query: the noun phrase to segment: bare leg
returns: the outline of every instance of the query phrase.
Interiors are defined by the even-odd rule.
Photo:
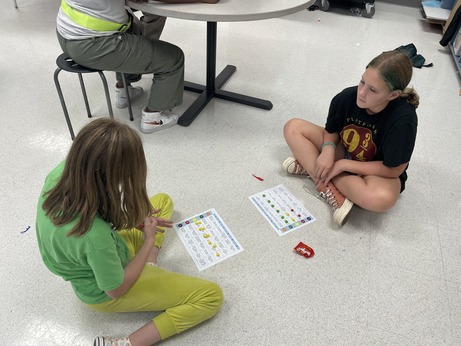
[[[333,182],[338,189],[342,193],[355,204],[363,208],[364,209],[376,212],[382,212],[387,210],[394,206],[400,194],[401,183],[399,179],[397,178],[392,179],[375,176],[367,176],[363,177],[354,175],[343,174],[338,176],[333,179]]]
[[[394,206],[400,193],[400,180],[397,178],[391,179],[374,176],[369,176],[363,177],[355,175],[345,174],[341,174],[333,178],[333,183],[340,192],[348,199],[355,204],[363,208],[371,211],[382,212]],[[323,141],[323,134],[326,129],[302,119],[292,119],[285,124],[284,131],[285,139],[294,156],[309,174],[316,184],[317,180],[314,178],[317,157],[318,158]],[[338,145],[336,149],[336,160],[343,158],[345,150],[342,145]]]
[[[320,153],[321,147],[323,143],[323,135],[326,131],[321,127],[302,119],[295,118],[287,122],[284,128],[284,137],[294,156],[307,172],[312,179],[317,182],[315,178],[316,161]],[[344,157],[344,150],[343,146],[339,145],[336,147],[335,160]]]
[[[133,346],[149,346],[154,344],[162,340],[155,324],[151,321],[130,335],[130,340]]]
[[[363,177],[355,175],[346,174],[342,174],[333,178],[333,183],[340,192],[348,199],[355,204],[363,208],[371,211],[380,212],[387,210],[393,206],[396,202],[400,193],[400,181],[398,178],[392,179],[374,176],[369,176]],[[295,157],[316,183],[315,175],[316,161],[319,156],[325,130],[319,126],[302,119],[295,118],[287,122],[284,128],[284,133],[285,139]],[[341,144],[336,147],[335,160],[344,158],[345,150]]]

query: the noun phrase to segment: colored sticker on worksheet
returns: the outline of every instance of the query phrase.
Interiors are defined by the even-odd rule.
[[[177,233],[200,272],[201,271],[227,259],[243,250],[243,248],[214,208],[203,212],[173,225]]]
[[[281,236],[293,231],[310,223],[316,220],[308,210],[282,185],[277,186],[266,190],[249,197],[249,198],[254,205],[265,218],[276,232]]]

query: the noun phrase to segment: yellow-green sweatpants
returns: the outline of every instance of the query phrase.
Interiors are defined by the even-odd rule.
[[[163,339],[182,332],[214,316],[222,305],[223,295],[219,286],[215,283],[198,278],[170,272],[155,266],[146,265],[135,284],[120,298],[99,304],[88,305],[92,310],[104,312],[128,312],[165,311],[152,319]],[[162,209],[155,217],[170,219],[173,212],[173,202],[168,195],[162,193],[154,196],[150,199],[154,209]],[[136,229],[119,232],[127,244],[132,258],[142,246],[142,232]],[[165,234],[157,233],[156,246],[161,247]]]

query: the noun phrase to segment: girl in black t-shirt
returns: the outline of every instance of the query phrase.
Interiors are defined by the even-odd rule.
[[[286,141],[295,156],[284,160],[283,167],[289,174],[307,174],[312,178],[320,195],[334,208],[334,221],[340,225],[345,223],[354,204],[371,211],[381,212],[389,209],[395,204],[399,195],[405,189],[406,172],[415,144],[417,125],[416,109],[419,103],[419,97],[413,89],[407,87],[412,77],[412,63],[406,54],[390,50],[379,55],[368,64],[358,86],[346,88],[332,99],[325,128],[319,126],[305,120],[296,118],[288,121],[284,128],[284,134]]]

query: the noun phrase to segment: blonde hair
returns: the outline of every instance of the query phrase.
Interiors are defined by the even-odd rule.
[[[42,206],[46,214],[56,226],[63,226],[78,217],[78,221],[68,233],[68,237],[73,234],[80,236],[86,233],[90,228],[95,217],[99,216],[111,225],[114,230],[119,230],[134,227],[142,223],[143,219],[152,213],[152,207],[148,198],[146,189],[147,166],[141,140],[138,134],[128,126],[112,119],[105,118],[95,120],[88,124],[79,132],[72,145],[68,154],[63,172],[56,186],[46,193],[46,198]]]
[[[412,77],[413,67],[410,58],[405,54],[396,50],[384,52],[375,58],[367,65],[367,68],[371,67],[378,70],[382,79],[387,85],[390,91],[401,90],[400,98],[405,99],[410,104],[417,108],[419,104],[419,96],[415,90],[411,87],[408,87]]]

